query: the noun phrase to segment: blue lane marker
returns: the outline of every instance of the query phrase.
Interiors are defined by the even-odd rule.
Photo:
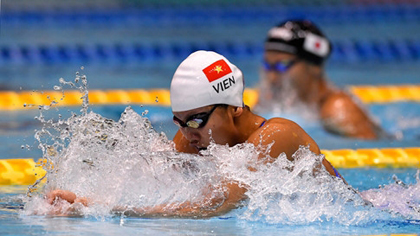
[[[263,47],[262,43],[227,41],[211,41],[209,42],[171,42],[147,44],[136,43],[130,44],[120,42],[107,44],[102,43],[66,45],[62,44],[56,45],[20,45],[16,46],[6,45],[0,45],[0,65],[16,64],[46,63],[50,64],[59,63],[102,62],[112,63],[124,61],[135,61],[140,62],[168,60],[174,59],[178,60],[182,60],[192,52],[198,50],[210,50],[215,51],[229,57],[251,58],[256,56],[260,56],[263,51]],[[374,62],[398,62],[415,61],[420,59],[420,40],[403,40],[398,40],[375,41],[359,40],[345,40],[332,42],[333,48],[331,59],[332,62],[346,63],[353,63],[373,61]]]

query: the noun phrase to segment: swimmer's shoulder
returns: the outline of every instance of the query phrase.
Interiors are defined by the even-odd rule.
[[[344,91],[336,91],[325,98],[321,105],[320,110],[320,116],[322,120],[338,117],[361,117],[366,120],[366,112],[364,107],[361,102],[351,95]]]
[[[344,91],[339,91],[329,96],[322,105],[320,111],[320,117],[325,129],[333,133],[351,137],[367,139],[376,139],[379,137],[386,137],[388,136],[370,114],[368,110],[360,100]]]
[[[353,107],[357,107],[358,105],[356,104],[357,102],[353,96],[342,90],[337,90],[335,91],[330,93],[322,99],[321,104],[321,112],[322,110],[335,109],[341,109],[345,108],[349,106]]]
[[[303,130],[303,128],[293,121],[291,120],[279,117],[275,117],[277,118],[272,118],[266,121],[264,125],[257,130],[248,140],[256,145],[262,144],[263,145],[274,144],[271,149],[272,155],[270,156],[277,157],[280,153],[284,152],[288,158],[291,158],[294,152],[301,146],[309,146],[311,151],[315,153],[319,154],[320,152],[319,148],[315,141]]]
[[[283,136],[294,135],[292,136],[300,135],[298,136],[307,135],[303,128],[295,122],[291,120],[284,118],[278,117],[274,117],[276,118],[272,118],[265,121],[264,125],[259,128],[256,132],[257,133],[261,135],[267,134],[271,135],[272,134],[277,134]]]
[[[271,118],[267,120],[266,120],[265,124],[261,128],[268,125],[269,126],[298,126],[298,124],[291,120],[285,118],[277,117],[273,117],[275,118]]]

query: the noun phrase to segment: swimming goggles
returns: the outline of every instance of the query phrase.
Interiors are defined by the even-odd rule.
[[[263,61],[263,68],[267,71],[274,71],[282,73],[284,73],[288,70],[297,62],[298,62],[298,59],[294,59],[296,60],[283,60],[272,64],[267,62],[268,61]]]
[[[173,116],[173,122],[179,127],[187,127],[196,129],[201,128],[205,126],[210,116],[217,107],[222,106],[226,106],[223,104],[216,104],[209,112],[205,112],[192,115],[189,117],[188,118],[186,122],[184,122],[175,116]]]

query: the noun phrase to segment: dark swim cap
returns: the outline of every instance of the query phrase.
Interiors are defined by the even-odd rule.
[[[265,45],[265,50],[271,50],[284,52],[297,55],[300,58],[317,65],[320,65],[327,59],[331,52],[332,47],[330,42],[318,28],[311,21],[305,20],[288,20],[271,29],[268,33]]]

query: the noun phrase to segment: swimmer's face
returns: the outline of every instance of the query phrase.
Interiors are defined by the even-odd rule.
[[[229,126],[232,124],[232,120],[229,118],[228,111],[229,107],[225,105],[212,105],[182,112],[173,112],[174,116],[174,122],[181,123],[180,130],[185,138],[189,141],[190,145],[199,151],[206,148],[210,144],[210,140],[213,139],[215,143],[220,144],[224,144],[229,143],[229,137],[231,137]],[[205,125],[201,127],[197,128],[190,127],[187,125],[189,121],[193,121],[196,117],[200,118],[201,117],[207,118]],[[197,126],[192,122],[190,122],[191,126]]]
[[[285,83],[289,84],[295,89],[299,89],[305,85],[305,81],[308,77],[305,77],[305,71],[304,62],[292,54],[276,51],[265,51],[264,56],[264,60],[265,64],[264,67],[265,79],[267,79],[271,86],[279,88],[283,87]]]

